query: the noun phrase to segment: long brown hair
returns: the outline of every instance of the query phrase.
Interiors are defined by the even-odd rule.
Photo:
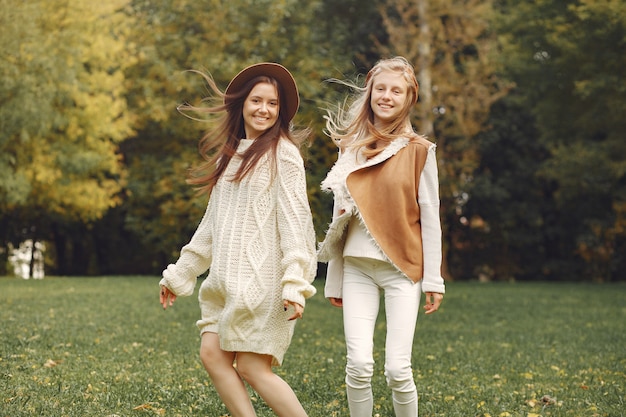
[[[207,73],[191,70],[203,77],[213,94],[202,101],[207,106],[194,106],[190,104],[185,104],[178,106],[178,110],[186,116],[194,120],[205,121],[196,117],[190,116],[189,112],[201,115],[218,115],[214,122],[214,127],[206,131],[200,140],[198,146],[199,152],[204,161],[200,165],[190,169],[187,183],[194,185],[199,193],[210,193],[218,180],[224,173],[230,161],[235,154],[241,139],[245,137],[245,132],[243,114],[243,105],[251,90],[259,83],[268,83],[276,87],[279,98],[279,114],[277,122],[253,141],[249,148],[241,156],[242,162],[236,174],[228,180],[239,181],[253,170],[263,156],[268,152],[275,175],[276,171],[276,155],[279,139],[284,138],[299,146],[311,134],[309,129],[293,130],[285,110],[286,106],[282,87],[274,78],[266,76],[259,76],[250,80],[238,91],[229,94],[228,100],[224,100],[225,95],[217,86],[212,76]]]
[[[363,87],[359,86],[352,82],[334,79],[328,80],[348,86],[356,92],[352,102],[349,106],[347,101],[337,106],[334,111],[327,110],[325,133],[329,136],[342,148],[350,147],[363,148],[363,154],[367,157],[371,157],[379,153],[384,147],[376,148],[376,144],[379,140],[386,144],[399,137],[407,137],[411,139],[417,136],[412,127],[410,119],[411,108],[417,102],[419,87],[412,65],[403,57],[395,57],[378,61],[368,73]],[[389,71],[402,74],[407,84],[408,90],[402,113],[390,124],[380,129],[374,125],[374,115],[370,102],[375,77],[383,71]]]

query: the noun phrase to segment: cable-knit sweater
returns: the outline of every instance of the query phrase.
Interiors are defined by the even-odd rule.
[[[276,174],[272,175],[271,162],[266,154],[254,169],[239,182],[230,181],[240,165],[241,158],[235,155],[213,189],[204,216],[190,242],[182,248],[178,261],[164,269],[161,283],[178,295],[189,295],[193,293],[197,277],[209,268],[209,274],[202,284],[199,293],[202,319],[196,322],[201,331],[218,333],[222,350],[237,352],[253,352],[273,356],[273,365],[280,365],[293,335],[295,321],[287,321],[292,312],[284,311],[282,299],[305,305],[305,299],[314,295],[316,290],[311,284],[316,272],[315,236],[306,190],[305,172],[302,158],[296,146],[287,140],[280,140],[276,160]],[[250,146],[252,140],[242,139],[236,153],[241,154]]]

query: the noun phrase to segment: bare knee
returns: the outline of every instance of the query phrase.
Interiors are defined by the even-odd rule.
[[[214,352],[211,351],[211,348],[203,345],[201,345],[200,350],[200,359],[205,368],[208,370],[210,369],[211,365],[215,363],[215,357]]]
[[[220,368],[225,366],[232,367],[234,357],[234,353],[224,351],[220,348],[218,335],[212,333],[203,333],[200,349],[200,359],[205,368],[210,374],[214,371],[219,370]]]
[[[263,383],[264,378],[274,376],[271,368],[271,356],[248,353],[239,353],[237,356],[237,370],[240,376],[253,387]]]
[[[245,365],[243,365],[238,362],[237,363],[237,370],[241,378],[247,382],[251,385],[255,385],[254,384],[255,373],[253,369],[251,369]]]

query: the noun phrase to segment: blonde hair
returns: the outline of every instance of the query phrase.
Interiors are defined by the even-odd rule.
[[[414,131],[410,121],[411,107],[417,103],[419,87],[413,66],[403,56],[379,60],[368,73],[365,79],[365,85],[361,87],[352,82],[333,79],[328,81],[340,83],[353,89],[356,93],[352,102],[349,106],[347,100],[337,106],[334,112],[327,108],[325,117],[326,121],[325,133],[342,149],[350,147],[363,149],[363,154],[367,157],[371,157],[379,153],[389,143],[399,137],[413,138],[417,135]],[[383,70],[401,74],[407,83],[407,94],[403,109],[399,116],[391,123],[379,129],[374,124],[374,114],[370,104],[374,80]],[[381,140],[385,146],[377,148],[375,144]]]

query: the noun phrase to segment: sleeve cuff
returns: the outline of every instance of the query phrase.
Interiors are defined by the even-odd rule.
[[[190,296],[193,292],[197,281],[197,277],[192,277],[186,280],[176,280],[175,278],[176,276],[172,270],[177,266],[170,264],[163,272],[163,277],[160,282],[160,285],[163,285],[169,289],[177,296]]]
[[[431,292],[445,294],[445,285],[443,282],[443,278],[439,278],[440,283],[430,281],[423,280],[422,285],[422,292],[424,293]]]
[[[290,284],[284,285],[282,293],[282,299],[297,303],[305,307],[306,303],[306,299],[312,297],[316,292],[316,288],[308,283],[304,285]]]

